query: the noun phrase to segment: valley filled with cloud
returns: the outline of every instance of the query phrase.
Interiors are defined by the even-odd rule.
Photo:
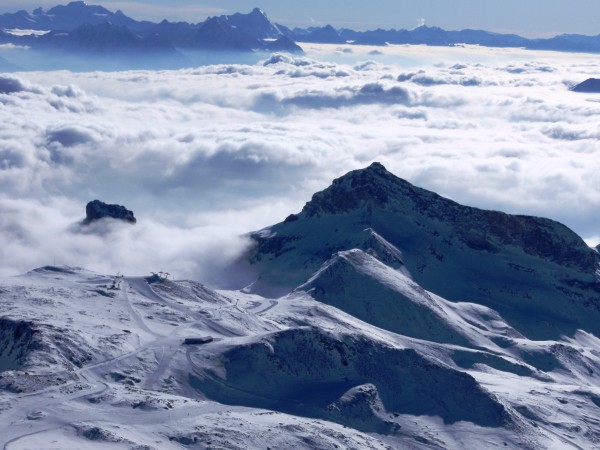
[[[600,243],[600,125],[600,95],[572,93],[568,88],[598,73],[600,64],[595,56],[503,49],[402,47],[378,49],[309,45],[305,56],[274,55],[253,65],[215,65],[177,71],[73,72],[26,72],[0,76],[0,275],[17,274],[45,264],[75,265],[98,271],[140,274],[164,269],[177,277],[213,281],[221,266],[237,256],[248,245],[242,234],[282,221],[288,214],[299,211],[312,194],[347,172],[379,161],[398,176],[463,204],[515,213],[549,217],[564,223],[593,245]],[[86,202],[96,199],[132,208],[139,222],[135,226],[111,223],[82,228]]]

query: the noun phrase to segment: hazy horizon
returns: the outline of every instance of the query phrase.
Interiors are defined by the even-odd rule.
[[[199,2],[192,0],[178,0],[167,3],[161,0],[135,0],[129,1],[105,0],[100,2],[90,1],[86,3],[101,5],[112,11],[119,9],[134,19],[158,21],[165,19],[172,21],[183,20],[190,22],[204,21],[208,16],[250,11],[253,7],[260,7],[274,21],[290,27],[302,27],[332,25],[337,28],[351,28],[359,31],[378,28],[394,28],[411,29],[423,24],[440,27],[449,30],[472,28],[502,33],[513,33],[528,37],[550,37],[567,33],[594,35],[600,34],[600,27],[596,20],[600,15],[600,3],[592,0],[576,0],[569,2],[558,0],[531,0],[527,2],[509,0],[499,3],[485,3],[474,0],[424,0],[416,2],[381,0],[375,5],[358,2],[343,2],[339,1],[321,2],[311,0],[297,4],[283,3],[272,0],[264,0],[250,4],[241,0],[206,0]],[[40,6],[46,9],[70,1],[50,0],[4,0],[0,13],[9,13],[24,9],[30,11]]]

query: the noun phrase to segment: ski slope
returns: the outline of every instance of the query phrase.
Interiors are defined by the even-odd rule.
[[[239,291],[215,291],[195,282],[136,277],[117,278],[72,268],[45,267],[19,277],[1,280],[2,320],[29,324],[33,334],[3,332],[1,364],[12,367],[0,374],[2,386],[0,446],[6,449],[45,448],[211,448],[447,448],[470,447],[589,448],[600,435],[598,412],[600,407],[598,338],[583,332],[563,342],[534,342],[516,334],[497,314],[476,305],[453,304],[415,287],[402,273],[373,272],[377,264],[364,254],[353,263],[358,270],[385,278],[385,288],[426,302],[438,315],[437,328],[442,320],[464,338],[464,345],[419,339],[381,329],[311,297],[310,283],[281,298],[269,299]],[[182,345],[185,337],[212,336],[214,341],[203,345]],[[512,339],[517,345],[504,348],[502,339]]]

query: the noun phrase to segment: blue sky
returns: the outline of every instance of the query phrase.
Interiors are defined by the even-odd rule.
[[[196,22],[203,20],[207,15],[236,12],[246,12],[257,6],[264,10],[275,21],[292,26],[324,25],[330,23],[337,27],[351,27],[356,29],[385,28],[412,28],[423,21],[430,26],[439,26],[448,29],[477,28],[502,32],[513,32],[528,36],[549,36],[563,33],[600,34],[600,0],[431,0],[373,0],[369,2],[350,0],[304,0],[300,3],[277,0],[112,0],[97,1],[88,0],[88,3],[102,4],[110,9],[120,9],[135,18],[181,20]],[[19,9],[31,9],[37,6],[47,7],[68,1],[54,0],[3,0],[1,10],[6,11],[15,11]]]

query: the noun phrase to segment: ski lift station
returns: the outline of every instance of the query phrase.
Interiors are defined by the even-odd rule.
[[[213,341],[213,337],[211,336],[207,336],[203,337],[193,337],[185,338],[184,342],[182,343],[185,345],[198,345],[205,344],[209,343]]]

